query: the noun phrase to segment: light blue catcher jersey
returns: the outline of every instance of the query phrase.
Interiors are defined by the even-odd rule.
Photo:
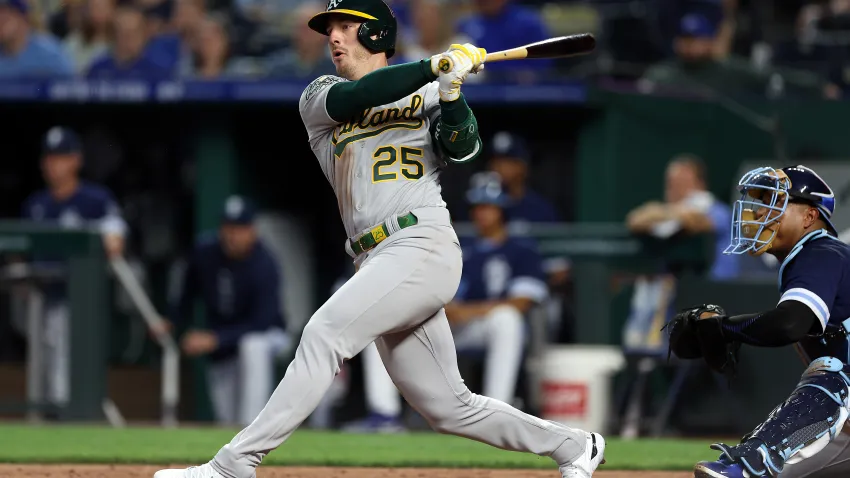
[[[472,301],[494,300],[521,297],[540,302],[546,298],[548,291],[542,266],[542,258],[530,245],[528,241],[509,238],[502,245],[483,240],[477,240],[464,248],[463,274],[455,297],[459,300]]]

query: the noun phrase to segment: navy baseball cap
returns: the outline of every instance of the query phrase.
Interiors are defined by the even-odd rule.
[[[685,14],[680,20],[679,35],[696,38],[712,38],[717,35],[721,21],[721,19],[704,13],[694,13]]]
[[[520,137],[511,133],[502,131],[495,134],[491,141],[491,150],[493,156],[505,157],[527,162],[530,158],[530,151],[525,141]]]
[[[252,202],[242,196],[233,195],[226,199],[222,213],[222,223],[229,224],[248,225],[253,223],[254,218],[256,211]]]
[[[42,144],[42,155],[61,154],[69,154],[80,153],[82,150],[81,141],[75,132],[68,128],[57,126],[50,129],[44,136]]]
[[[26,0],[0,0],[0,7],[5,7],[13,9],[25,15],[29,13],[29,5]]]

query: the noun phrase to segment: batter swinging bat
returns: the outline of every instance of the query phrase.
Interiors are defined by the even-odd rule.
[[[486,62],[525,59],[546,59],[563,58],[591,53],[594,49],[597,42],[591,33],[578,34],[553,38],[507,50],[489,53],[486,56]]]

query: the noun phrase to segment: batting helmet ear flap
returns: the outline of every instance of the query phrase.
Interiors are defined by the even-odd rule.
[[[360,25],[358,32],[358,38],[365,47],[373,51],[386,53],[387,58],[391,58],[394,54],[395,50],[395,41],[397,27],[394,17],[392,22],[387,21],[371,20],[365,22]]]

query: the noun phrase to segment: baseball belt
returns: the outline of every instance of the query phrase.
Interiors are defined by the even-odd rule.
[[[382,242],[391,235],[391,231],[396,232],[399,230],[418,224],[418,219],[412,212],[405,215],[397,217],[398,229],[391,227],[388,220],[365,233],[358,238],[349,241],[352,251],[357,255],[372,249]]]

